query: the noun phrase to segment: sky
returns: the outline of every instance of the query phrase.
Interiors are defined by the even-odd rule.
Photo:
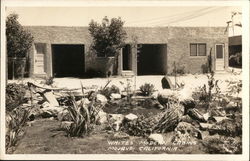
[[[100,23],[104,16],[108,16],[108,18],[119,17],[125,22],[124,26],[145,26],[149,27],[162,26],[218,26],[227,28],[227,21],[231,20],[231,12],[236,11],[241,12],[241,7],[223,6],[198,6],[184,7],[166,6],[158,7],[144,6],[139,7],[10,7],[6,8],[6,14],[15,13],[19,14],[19,21],[22,25],[29,26],[29,25],[36,26],[87,26],[92,19]],[[241,27],[234,27],[234,35],[241,35]],[[234,23],[241,21],[241,16],[234,16]],[[229,31],[229,35],[232,35],[232,27]]]

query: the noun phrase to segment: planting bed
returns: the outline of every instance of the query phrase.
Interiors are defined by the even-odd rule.
[[[45,86],[28,83],[28,87],[25,87],[26,92],[24,102],[20,102],[17,108],[13,107],[13,103],[8,113],[7,126],[8,132],[6,135],[10,144],[6,144],[7,153],[24,154],[152,154],[156,153],[193,154],[213,153],[220,154],[237,154],[242,152],[242,101],[240,95],[242,85],[240,81],[229,81],[227,88],[221,88],[213,75],[208,75],[206,84],[192,91],[184,85],[183,89],[169,89],[155,91],[153,84],[146,84],[140,87],[140,91],[133,91],[133,86],[129,80],[122,84],[123,88],[107,84],[101,87],[93,88],[86,87],[81,84],[81,89],[77,92],[71,89],[65,92],[59,92],[63,89],[56,88],[50,85]],[[13,98],[8,102],[13,102],[20,97],[13,97],[14,93],[9,92],[10,94],[8,98]],[[226,80],[223,85],[225,87]],[[15,124],[16,128],[12,128]]]

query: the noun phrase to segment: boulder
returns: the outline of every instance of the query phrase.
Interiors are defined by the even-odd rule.
[[[212,128],[214,124],[204,123],[200,123],[200,126],[201,130],[208,130]]]
[[[120,114],[109,114],[108,116],[110,121],[112,122],[112,126],[115,131],[119,131],[119,130],[124,119],[124,115]]]
[[[117,93],[112,93],[110,96],[111,101],[112,100],[116,100],[121,99],[121,94]]]
[[[227,117],[212,117],[214,118],[216,122],[220,122],[224,120],[231,120]]]
[[[129,137],[130,136],[126,133],[122,132],[117,132],[113,134],[113,139],[117,139],[115,140],[120,139],[128,139]]]
[[[180,122],[175,129],[175,131],[180,133],[182,134],[189,135],[191,137],[199,139],[202,139],[202,136],[200,130],[196,128],[192,125],[190,123],[184,122]]]
[[[73,122],[71,121],[62,121],[60,125],[60,128],[63,129],[69,129],[71,125]]]
[[[136,115],[131,113],[125,116],[125,120],[130,121],[137,119],[139,117]]]
[[[102,124],[106,122],[107,122],[107,113],[102,110],[100,110],[97,115],[97,122],[98,124]]]
[[[167,103],[172,100],[178,100],[178,93],[176,91],[168,89],[165,89],[163,90],[158,93],[158,97],[157,98],[160,104],[165,105]]]
[[[106,104],[108,100],[107,99],[104,95],[100,94],[97,94],[96,96],[96,100],[97,102],[102,104]]]
[[[57,117],[59,113],[63,111],[64,109],[61,107],[45,107],[47,108],[42,108],[41,111],[41,116],[44,118],[53,117]]]
[[[90,103],[89,99],[87,98],[82,98],[82,99],[77,101],[77,105],[80,105],[83,101],[84,105],[89,105]]]
[[[164,138],[162,134],[150,134],[150,137],[149,135],[148,139],[153,141],[161,145],[165,144]]]
[[[57,101],[55,96],[52,91],[47,91],[49,92],[44,92],[43,95],[47,102],[48,102],[53,106],[59,106],[59,105],[58,101]]]
[[[174,89],[174,86],[171,81],[167,76],[164,76],[161,80],[162,88],[165,89]]]
[[[205,118],[203,117],[203,113],[202,115],[197,109],[189,109],[187,113],[192,119],[202,122],[206,122]]]

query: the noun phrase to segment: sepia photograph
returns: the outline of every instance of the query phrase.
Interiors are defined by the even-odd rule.
[[[225,155],[225,159],[235,155],[242,156],[249,141],[243,139],[249,136],[249,123],[243,125],[244,119],[249,119],[249,97],[249,86],[244,84],[250,78],[243,73],[249,74],[249,50],[245,50],[242,36],[244,35],[244,17],[249,18],[249,14],[244,12],[243,5],[234,1],[230,3],[212,3],[199,1],[187,3],[185,1],[174,4],[163,1],[156,3],[123,1],[118,5],[117,0],[113,3],[77,1],[49,1],[45,4],[39,0],[23,2],[5,0],[1,5],[1,31],[3,40],[1,40],[1,78],[1,115],[1,147],[5,147],[1,155],[14,156],[18,154],[83,154],[110,154],[134,154],[157,154],[193,155],[197,154],[210,156],[221,154]],[[160,157],[161,160],[168,157]]]

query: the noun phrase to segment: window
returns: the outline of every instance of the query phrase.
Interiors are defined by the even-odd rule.
[[[190,56],[206,56],[206,44],[202,43],[194,43],[190,44]]]

